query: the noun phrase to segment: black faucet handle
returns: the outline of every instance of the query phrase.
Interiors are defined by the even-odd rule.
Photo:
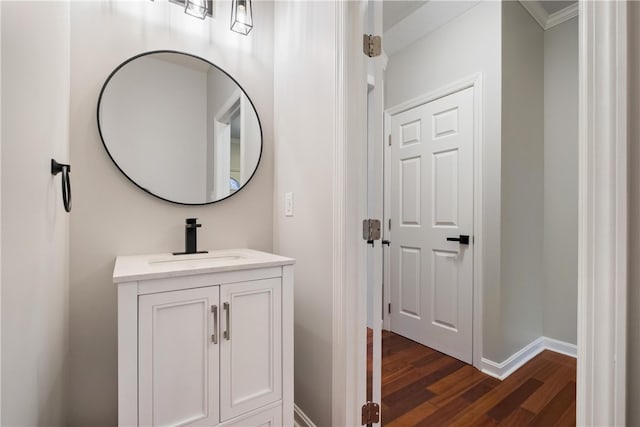
[[[186,228],[197,228],[202,226],[201,224],[197,224],[197,218],[186,218],[185,223],[186,221]]]

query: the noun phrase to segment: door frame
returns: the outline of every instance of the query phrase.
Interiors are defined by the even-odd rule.
[[[395,115],[469,88],[473,88],[474,97],[473,104],[474,111],[473,116],[473,160],[474,168],[473,177],[474,181],[473,188],[473,244],[471,248],[473,252],[472,299],[473,312],[472,321],[472,365],[481,370],[482,360],[482,312],[483,280],[482,276],[483,230],[482,226],[483,222],[482,202],[483,190],[482,182],[483,162],[482,94],[482,73],[475,73],[468,76],[389,108],[384,111],[384,141],[389,141],[391,133],[391,117]],[[388,227],[388,220],[390,216],[389,195],[385,193],[390,190],[386,181],[391,178],[387,172],[384,181],[384,223],[385,231],[393,243],[393,223],[390,231]],[[387,307],[390,302],[390,256],[386,256],[384,260],[385,270],[385,283],[389,285],[384,287],[384,306]],[[390,149],[389,145],[385,144],[384,157],[385,171],[388,172]],[[390,320],[388,314],[385,318],[385,325],[389,330]]]
[[[579,85],[580,89],[579,134],[579,253],[578,272],[577,421],[579,425],[625,425],[626,407],[626,351],[627,243],[627,68],[627,2],[592,2],[580,0],[579,5],[580,35]],[[360,144],[366,146],[366,92],[363,97],[359,88],[367,88],[357,71],[362,65],[362,37],[364,25],[361,2],[335,2],[336,37],[335,41],[336,61],[335,133],[333,166],[341,175],[334,175],[333,218],[336,228],[333,239],[335,245],[333,293],[332,421],[334,425],[359,425],[360,406],[365,402],[366,358],[364,333],[366,326],[366,281],[360,280],[366,272],[366,264],[345,262],[344,256],[351,249],[358,253],[360,242],[357,230],[361,209],[348,210],[353,206],[344,197],[357,191],[359,183],[350,181],[344,158]]]
[[[579,178],[578,271],[577,402],[577,425],[626,425],[626,355],[627,311],[628,225],[627,212],[628,194],[627,81],[627,5],[625,1],[603,2],[579,1],[579,50]]]

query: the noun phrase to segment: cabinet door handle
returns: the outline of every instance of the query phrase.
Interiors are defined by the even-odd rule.
[[[217,339],[218,327],[218,309],[217,305],[213,305],[212,304],[211,309],[213,316],[213,332],[211,336],[211,341],[212,339],[213,344],[217,344],[218,338]]]
[[[226,324],[226,328],[224,332],[223,331],[223,336],[226,340],[230,340],[230,305],[228,302],[224,302],[223,305],[223,309],[225,310]]]

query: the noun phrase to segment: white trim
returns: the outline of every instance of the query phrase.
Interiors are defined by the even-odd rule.
[[[627,250],[627,78],[627,2],[605,2],[580,1],[580,48],[579,169],[578,322],[577,409],[577,425],[625,425],[626,407],[626,344]]]
[[[349,323],[345,315],[345,273],[346,267],[344,261],[346,239],[344,227],[345,217],[344,213],[345,195],[345,148],[346,132],[344,100],[347,95],[344,81],[346,72],[345,68],[346,54],[348,47],[345,38],[346,29],[345,24],[346,4],[337,1],[334,5],[336,28],[335,48],[336,52],[335,97],[335,133],[333,142],[332,199],[332,293],[333,297],[332,306],[332,396],[332,425],[339,425],[344,424],[348,405],[346,399],[348,395],[345,391],[347,379],[346,374],[348,359],[350,351],[345,347],[345,333]]]
[[[577,2],[552,14],[548,14],[539,1],[525,0],[520,0],[520,3],[523,7],[534,19],[540,26],[545,31],[579,15],[579,6]]]
[[[544,350],[543,344],[544,340],[543,336],[538,338],[512,355],[504,361],[499,363],[483,358],[481,371],[486,374],[499,379],[503,380]]]
[[[312,421],[298,406],[294,404],[294,427],[317,427]]]
[[[332,392],[331,397],[332,425],[360,425],[360,408],[366,401],[366,267],[366,243],[359,236],[361,228],[360,222],[366,213],[366,168],[361,164],[367,160],[361,154],[366,149],[367,139],[366,125],[367,99],[366,81],[366,69],[363,64],[362,39],[366,0],[346,2],[334,2],[336,34],[335,115],[335,138],[333,142],[332,199],[332,291],[333,295],[332,312]]]
[[[482,364],[481,371],[486,374],[501,380],[503,380],[543,351],[548,350],[563,354],[572,357],[576,358],[576,346],[572,344],[546,337],[540,337],[535,340],[502,362],[495,362],[488,359],[482,358]]]
[[[458,80],[425,94],[423,94],[406,101],[389,108],[385,110],[390,116],[395,115],[416,107],[433,101],[468,88],[473,87],[481,81],[482,77],[482,73],[477,73],[470,76]],[[385,130],[388,135],[388,129],[385,129]]]
[[[577,358],[577,347],[576,345],[551,338],[543,337],[544,342],[543,343],[544,348],[551,351],[575,358]]]
[[[474,88],[474,211],[473,219],[474,233],[473,258],[473,336],[472,340],[473,358],[473,365],[481,370],[483,363],[482,355],[483,319],[483,268],[483,206],[482,202],[483,198],[483,110],[482,73],[478,73],[456,81],[426,94],[421,95],[385,110],[385,141],[388,141],[390,134],[390,118],[394,115],[471,87]],[[384,307],[390,302],[390,293],[386,285]],[[385,316],[384,329],[390,329],[389,316]],[[385,222],[391,212],[385,206]],[[385,154],[388,155],[388,145],[385,144]],[[389,278],[387,273],[384,278]]]
[[[577,2],[576,3],[552,14],[548,17],[546,25],[543,29],[547,30],[567,21],[579,15],[579,6]]]

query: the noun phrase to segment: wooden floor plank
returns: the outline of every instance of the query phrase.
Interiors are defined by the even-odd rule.
[[[560,418],[557,423],[556,422],[557,427],[570,427],[576,425],[576,402],[575,399]]]
[[[509,394],[493,407],[487,414],[497,422],[500,422],[506,418],[519,407],[522,402],[523,402],[537,390],[543,383],[533,378],[528,379],[510,394]]]
[[[535,414],[521,407],[514,411],[497,425],[503,427],[514,427],[527,426],[535,416]]]
[[[452,374],[445,377],[439,381],[429,386],[429,390],[433,392],[435,396],[430,402],[436,405],[442,405],[463,393],[484,380],[486,376],[472,366],[466,365]]]
[[[423,418],[436,411],[437,407],[428,402],[425,402],[420,405],[400,416],[389,423],[382,424],[389,427],[405,427],[416,426]]]
[[[539,413],[550,401],[550,400],[570,382],[575,381],[576,375],[575,369],[570,368],[563,365],[554,370],[549,370],[545,371],[547,374],[543,385],[522,404],[522,407],[534,413]]]
[[[542,427],[551,426],[556,424],[575,401],[576,395],[576,389],[575,382],[570,382],[559,392],[548,403],[536,416],[529,425]]]
[[[382,388],[382,425],[391,427],[414,426],[523,426],[527,425],[546,426],[575,426],[575,358],[547,351],[541,353],[503,381],[498,380],[480,372],[471,366],[388,331],[383,331]]]

